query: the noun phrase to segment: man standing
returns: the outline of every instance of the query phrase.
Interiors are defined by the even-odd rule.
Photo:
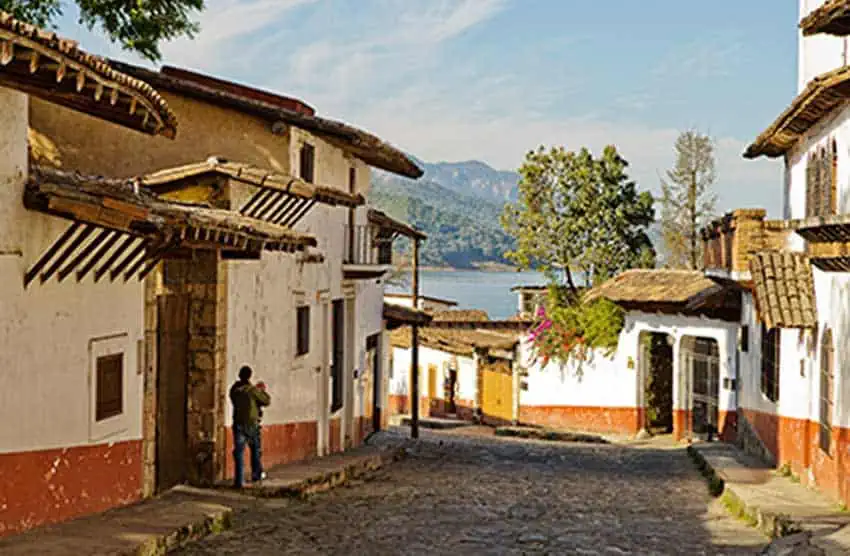
[[[265,473],[262,468],[261,455],[261,447],[260,414],[261,408],[270,404],[270,396],[265,390],[264,383],[262,388],[254,385],[250,381],[252,370],[249,366],[243,366],[239,372],[239,380],[233,384],[230,390],[230,399],[233,406],[233,430],[235,474],[234,483],[235,488],[242,488],[244,472],[244,451],[247,443],[251,454],[251,468],[252,482],[257,482],[265,478]]]

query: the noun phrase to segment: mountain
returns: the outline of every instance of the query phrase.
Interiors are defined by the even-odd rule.
[[[416,160],[425,171],[423,177],[415,181],[382,171],[373,171],[370,203],[395,218],[412,224],[428,234],[428,240],[422,245],[421,262],[427,266],[470,268],[495,264],[509,264],[502,254],[514,247],[516,242],[501,229],[500,219],[505,203],[516,199],[519,176],[513,172],[496,170],[481,161],[427,163]],[[657,251],[662,245],[660,228],[657,223],[647,231]],[[402,253],[407,252],[407,242],[397,241]]]
[[[513,247],[513,240],[502,231],[499,221],[505,202],[515,198],[518,175],[511,172],[499,172],[480,161],[432,164],[419,162],[426,174],[416,181],[379,171],[373,173],[370,203],[394,217],[409,222],[425,232],[429,238],[422,246],[421,263],[427,266],[445,266],[459,268],[473,268],[483,264],[507,263],[502,254]]]
[[[435,182],[449,189],[464,194],[472,194],[491,201],[502,203],[516,200],[517,188],[519,177],[517,173],[509,171],[499,171],[480,161],[457,162],[423,163],[425,173],[423,179]]]

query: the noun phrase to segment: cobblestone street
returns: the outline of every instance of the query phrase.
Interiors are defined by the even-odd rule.
[[[460,432],[445,433],[424,431],[419,444],[411,445],[400,432],[383,433],[372,440],[374,444],[410,446],[408,458],[377,473],[372,480],[318,495],[306,501],[278,500],[261,501],[237,514],[233,530],[185,548],[180,554],[266,554],[594,554],[756,554],[767,540],[741,522],[729,517],[709,495],[704,481],[681,447],[563,444],[503,439]]]

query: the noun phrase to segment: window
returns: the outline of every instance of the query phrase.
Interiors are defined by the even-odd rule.
[[[311,145],[306,143],[302,145],[300,153],[300,178],[309,183],[314,183],[315,148]]]
[[[101,421],[122,414],[123,410],[123,353],[98,357],[96,361],[96,406],[95,411],[96,421]]]
[[[354,194],[356,193],[356,169],[353,167],[349,167],[349,183],[348,185],[349,189],[349,193]]]
[[[296,356],[302,356],[308,353],[310,348],[310,310],[309,306],[297,307],[296,344]]]
[[[819,442],[820,448],[827,453],[831,451],[832,429],[831,425],[834,403],[833,397],[834,387],[834,349],[831,331],[827,330],[823,335],[821,347],[820,376],[820,419]]]
[[[779,398],[779,376],[780,354],[780,332],[778,328],[768,329],[762,324],[761,359],[761,390],[768,399],[776,403]]]
[[[745,325],[740,328],[740,352],[748,352],[749,344],[749,326]]]
[[[806,217],[831,215],[836,213],[837,203],[837,184],[838,180],[837,167],[837,144],[835,140],[831,140],[826,148],[821,148],[815,153],[809,155],[806,168]]]

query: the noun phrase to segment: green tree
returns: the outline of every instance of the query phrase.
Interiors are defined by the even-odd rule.
[[[647,192],[638,192],[636,185],[626,174],[628,164],[613,146],[606,147],[600,158],[595,158],[587,148],[573,153],[560,146],[547,150],[543,146],[528,153],[519,171],[521,177],[517,202],[506,206],[502,218],[503,228],[516,239],[517,248],[507,253],[507,257],[522,268],[536,267],[545,273],[551,282],[558,282],[560,275],[574,293],[577,288],[574,273],[582,273],[588,285],[596,284],[628,268],[654,266],[655,253],[647,232],[654,220],[653,197]]]
[[[714,142],[710,136],[695,130],[688,130],[680,134],[675,144],[676,161],[674,167],[666,172],[666,179],[661,179],[662,195],[660,199],[662,207],[661,225],[667,266],[678,268],[699,269],[702,256],[702,242],[698,232],[711,219],[715,210],[716,198],[711,189],[716,180]]]
[[[193,37],[200,27],[191,19],[205,8],[204,0],[74,0],[80,9],[79,23],[90,29],[99,28],[113,41],[121,45],[124,49],[135,52],[153,62],[161,59],[160,43],[183,36]],[[51,26],[63,13],[63,0],[0,0],[0,10],[10,13],[17,18],[42,27]]]

